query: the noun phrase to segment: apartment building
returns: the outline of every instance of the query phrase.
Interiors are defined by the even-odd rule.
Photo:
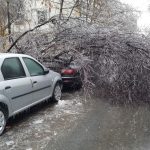
[[[50,18],[54,16],[58,16],[60,12],[61,0],[52,0],[54,1],[46,0],[25,0],[23,4],[24,8],[22,12],[19,12],[18,10],[18,17],[16,21],[11,25],[11,29],[12,33],[20,32],[24,32],[25,31],[33,28],[37,25],[42,23],[46,21]],[[63,14],[67,16],[71,11],[72,7],[73,7],[75,2],[72,0],[65,0],[63,6]],[[47,30],[51,28],[52,27],[48,24],[40,28],[40,30]]]

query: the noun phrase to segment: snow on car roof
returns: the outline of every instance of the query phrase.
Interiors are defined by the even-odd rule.
[[[22,56],[27,57],[31,57],[28,55],[22,54],[8,53],[0,53],[0,58],[11,57],[24,57]]]

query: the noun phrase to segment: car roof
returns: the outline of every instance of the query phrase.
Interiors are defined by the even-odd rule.
[[[0,58],[13,57],[31,57],[28,55],[22,54],[8,53],[0,53]]]

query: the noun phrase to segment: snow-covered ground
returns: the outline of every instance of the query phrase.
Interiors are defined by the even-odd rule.
[[[34,107],[29,111],[23,113],[17,116],[9,121],[7,126],[6,131],[0,138],[0,150],[40,150],[45,148],[52,138],[53,139],[54,139],[60,135],[63,131],[64,130],[69,131],[71,126],[75,124],[77,119],[82,117],[83,107],[82,102],[79,95],[79,92],[74,92],[72,93],[64,93],[62,99],[58,104],[54,104],[50,102],[46,102],[38,105],[39,106]]]
[[[150,150],[150,105],[147,103],[138,103],[134,102],[129,104],[120,104],[110,100],[98,98],[94,98],[90,101],[85,102],[81,93],[79,92],[65,92],[62,99],[58,104],[46,103],[41,104],[33,108],[28,112],[20,114],[19,116],[9,121],[6,131],[3,136],[0,137],[0,150]]]

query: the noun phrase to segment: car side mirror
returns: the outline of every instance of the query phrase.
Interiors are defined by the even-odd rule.
[[[49,69],[48,68],[44,68],[44,75],[45,75],[49,73]]]

